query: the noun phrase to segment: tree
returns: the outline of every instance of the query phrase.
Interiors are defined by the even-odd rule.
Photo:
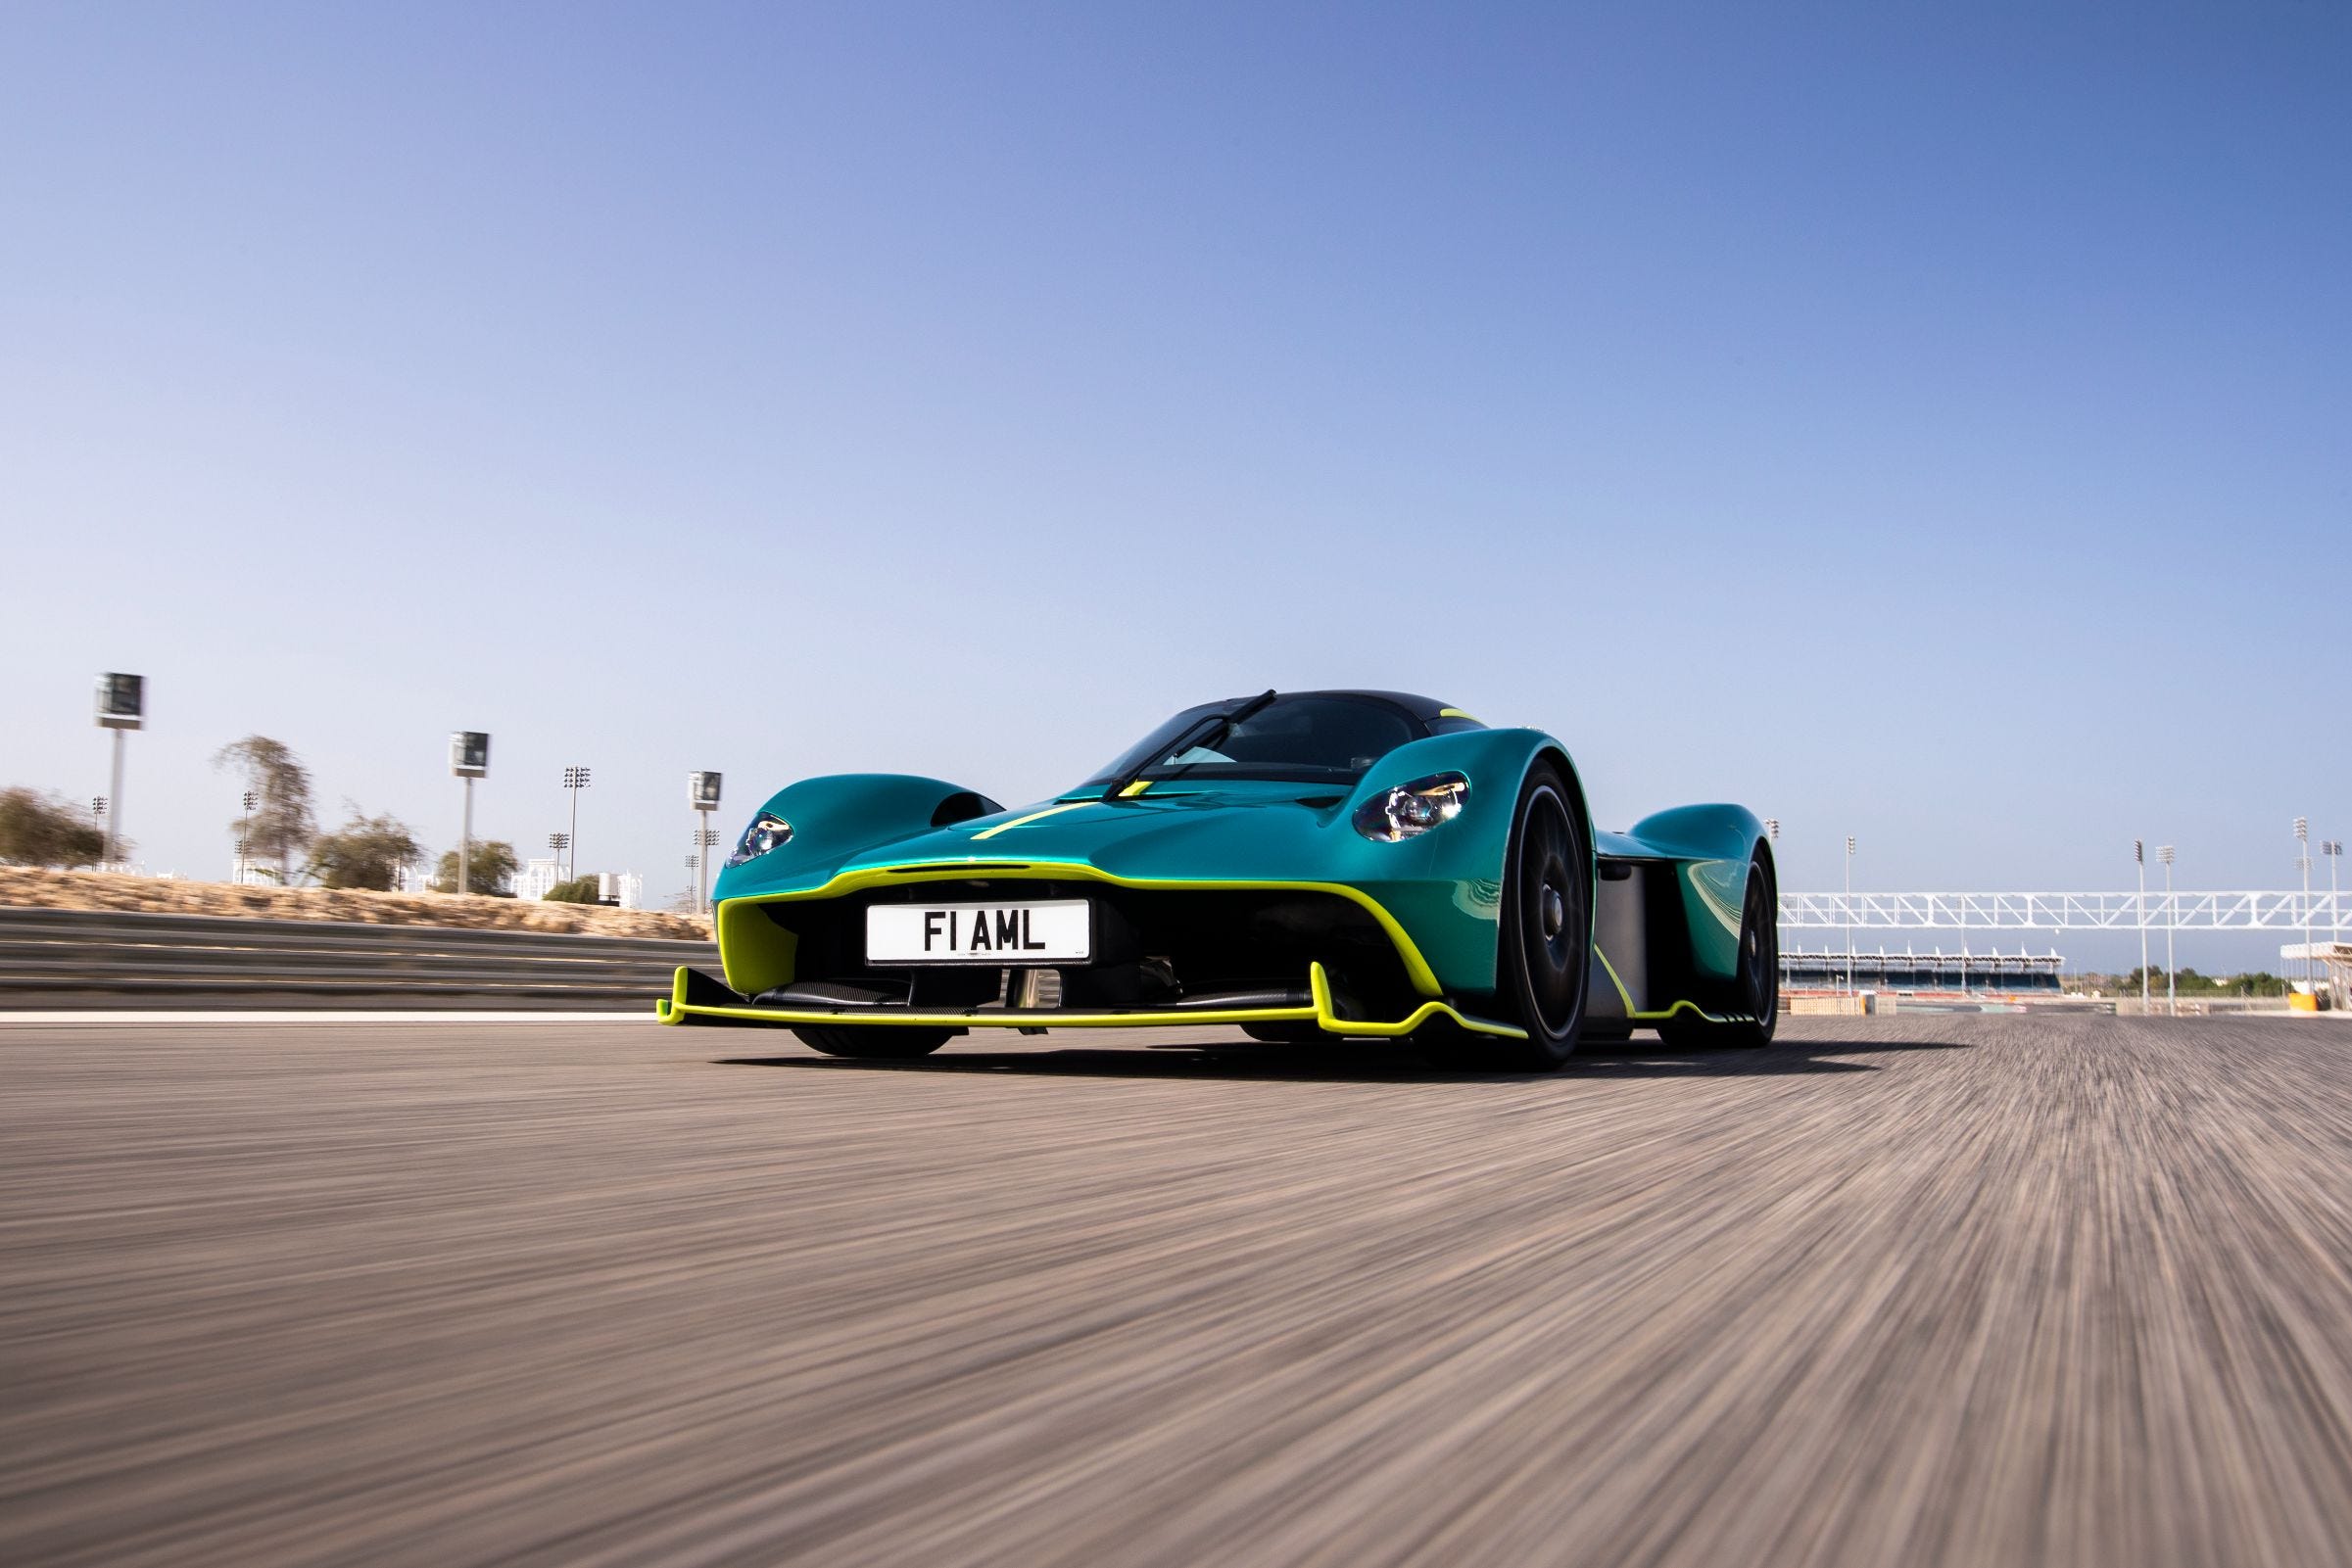
[[[350,821],[336,832],[316,838],[312,848],[309,874],[328,888],[359,888],[388,891],[395,887],[400,869],[413,862],[422,852],[412,830],[389,815],[366,817],[354,805]]]
[[[494,840],[473,840],[470,846],[466,871],[467,892],[497,896],[512,896],[505,884],[519,865],[511,843]],[[446,892],[457,890],[458,855],[453,850],[444,854],[439,861],[433,885],[436,890]]]
[[[18,865],[56,868],[98,865],[105,857],[105,834],[62,797],[20,786],[0,791],[0,861]],[[129,846],[121,844],[120,851],[126,854]]]
[[[600,883],[597,874],[587,874],[566,881],[558,882],[543,896],[548,901],[587,904],[595,904],[600,902]]]
[[[220,748],[213,760],[216,768],[232,769],[241,774],[255,800],[249,822],[242,817],[230,825],[231,833],[240,836],[242,853],[265,850],[277,861],[280,883],[290,883],[293,858],[318,836],[312,801],[312,776],[287,745],[269,737],[255,735]]]

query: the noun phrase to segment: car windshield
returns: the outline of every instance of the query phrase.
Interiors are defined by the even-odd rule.
[[[1202,736],[1201,720],[1243,705],[1237,700],[1203,705],[1178,713],[1079,788],[1128,777],[1145,781],[1176,779],[1242,779],[1352,785],[1381,755],[1428,732],[1402,708],[1367,697],[1310,694],[1278,697],[1220,735],[1212,728],[1204,737],[1209,744],[1187,742],[1180,753],[1172,748],[1188,734]]]

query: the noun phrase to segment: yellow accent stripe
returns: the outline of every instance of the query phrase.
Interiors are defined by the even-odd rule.
[[[1098,803],[1091,799],[1058,804],[977,832],[973,835],[976,841],[987,839],[1012,829],[1018,828],[1057,814]]]
[[[719,903],[719,943],[724,963],[734,927],[729,914],[741,905],[745,915],[754,904],[804,901],[838,897],[869,887],[931,879],[1049,880],[1089,879],[1140,890],[1188,891],[1303,891],[1328,893],[1358,904],[1373,918],[1396,948],[1415,990],[1425,997],[1441,997],[1444,991],[1427,962],[1401,924],[1380,903],[1357,887],[1339,883],[1257,879],[1212,880],[1134,879],[1119,877],[1083,862],[1035,860],[1016,868],[992,866],[980,872],[964,861],[936,861],[886,867],[869,867],[840,873],[817,888],[730,898]],[[1081,801],[1050,809],[1062,810],[1096,802]],[[1002,825],[1006,829],[1033,817]],[[983,838],[999,828],[974,835]],[[771,980],[763,989],[783,981]]]
[[[1138,781],[1125,787],[1121,792],[1119,798],[1129,798],[1141,795],[1151,787],[1153,781]]]
[[[1326,973],[1320,963],[1310,963],[1310,983],[1318,1025],[1330,1032],[1383,1037],[1400,1037],[1421,1027],[1431,1017],[1444,1016],[1464,1029],[1518,1039],[1527,1038],[1527,1031],[1519,1026],[1470,1018],[1442,1001],[1425,1002],[1404,1020],[1394,1022],[1378,1023],[1362,1021],[1339,1022],[1335,1013]]]
[[[1473,723],[1483,723],[1465,711],[1456,708],[1445,708],[1440,710],[1439,717],[1464,719]]]
[[[1440,1015],[1468,1030],[1515,1038],[1527,1037],[1518,1026],[1472,1018],[1440,1001],[1425,1002],[1401,1022],[1386,1022],[1340,1019],[1335,1010],[1327,977],[1320,963],[1312,963],[1309,974],[1312,1005],[1268,1008],[1090,1014],[1045,1010],[928,1013],[876,1010],[805,1010],[690,1004],[685,1000],[688,971],[678,971],[671,996],[656,1000],[658,1022],[678,1025],[689,1016],[707,1016],[785,1024],[853,1024],[874,1026],[975,1027],[1114,1027],[1238,1024],[1251,1022],[1313,1022],[1325,1032],[1348,1036],[1392,1037],[1407,1035]]]

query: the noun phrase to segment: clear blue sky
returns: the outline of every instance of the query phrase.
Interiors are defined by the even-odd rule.
[[[1787,881],[1835,885],[1843,833],[1861,836],[1864,886],[2121,885],[2133,836],[2180,843],[2184,885],[2283,884],[2293,814],[2352,837],[2343,547],[2352,515],[2352,9],[2332,4],[1475,7],[121,7],[16,3],[0,12],[0,516],[11,582],[0,636],[0,783],[103,790],[106,744],[86,716],[95,670],[148,673],[155,728],[134,739],[127,825],[151,866],[219,875],[236,786],[204,765],[218,743],[260,730],[305,754],[332,816],[346,797],[455,840],[447,731],[496,733],[478,827],[531,845],[562,822],[561,767],[592,764],[583,860],[682,884],[690,768],[727,771],[729,833],[768,788],[809,772],[938,772],[1010,801],[1051,793],[1185,702],[1271,686],[1399,685],[1567,738],[1608,822],[1687,798],[1739,798],[1785,820]]]

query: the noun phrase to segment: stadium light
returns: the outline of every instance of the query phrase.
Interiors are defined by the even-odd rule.
[[[108,672],[97,676],[95,725],[113,732],[110,808],[105,814],[105,861],[111,867],[120,860],[120,805],[123,784],[125,733],[144,728],[144,676]]]
[[[490,739],[488,734],[475,732],[455,732],[450,736],[450,760],[452,773],[463,781],[463,808],[455,893],[463,894],[470,890],[470,863],[472,782],[487,775]]]
[[[250,851],[250,816],[258,801],[257,791],[249,789],[242,793],[240,832],[237,848],[237,862],[235,870],[235,881],[240,885],[245,884]]]
[[[577,877],[576,841],[578,791],[591,785],[591,770],[587,767],[565,767],[562,785],[570,794],[570,832],[566,840],[572,846],[571,857],[567,871],[567,880]]]
[[[2165,870],[2165,894],[2167,913],[2167,981],[2168,1017],[2177,1017],[2177,992],[2175,973],[2174,935],[2177,925],[2177,906],[2174,901],[2172,869],[2175,859],[2175,848],[2171,845],[2158,846],[2157,855]]]

